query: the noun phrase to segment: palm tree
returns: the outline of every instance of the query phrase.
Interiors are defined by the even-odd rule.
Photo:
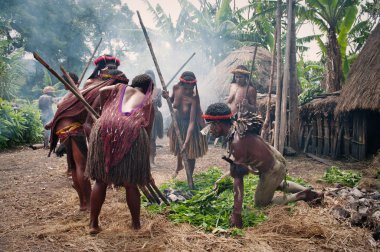
[[[356,0],[333,0],[329,1],[321,0],[306,0],[307,5],[309,8],[305,13],[305,15],[308,19],[319,27],[319,29],[327,35],[326,56],[327,56],[326,69],[326,73],[324,85],[325,89],[329,92],[340,90],[342,82],[344,78],[342,68],[342,52],[343,48],[339,45],[337,34],[341,33],[340,40],[342,41],[344,36],[350,30],[346,30],[351,26],[356,17],[358,1]]]

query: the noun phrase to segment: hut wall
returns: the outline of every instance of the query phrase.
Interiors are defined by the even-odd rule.
[[[366,156],[366,144],[367,126],[367,122],[366,113],[362,112],[354,112],[353,115],[353,122],[352,133],[353,131],[351,142],[352,146],[352,150],[351,155],[356,159],[360,160],[364,160]]]
[[[366,113],[367,123],[367,142],[366,140],[367,146],[367,155],[370,155],[378,153],[377,152],[380,148],[380,112],[378,112],[370,111]]]
[[[331,143],[330,136],[330,126],[331,128],[330,122],[328,117],[324,117],[323,120],[324,133],[323,140],[323,155],[327,155],[326,156],[330,154],[330,141]]]

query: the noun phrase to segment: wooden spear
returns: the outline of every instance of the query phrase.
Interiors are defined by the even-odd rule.
[[[69,80],[69,83],[66,83],[71,86],[74,91],[75,89],[76,94],[77,94],[81,97],[82,97],[85,102],[85,98],[82,95],[80,91],[75,84],[71,77],[68,73],[61,64],[60,68],[65,77]],[[99,118],[99,115],[97,114],[93,114],[92,112],[88,111],[93,120],[96,121],[97,118]],[[92,109],[91,105],[88,104],[86,100],[86,102]]]
[[[71,83],[69,84],[42,59],[35,51],[33,54],[35,59],[38,61],[45,67],[61,82],[78,98],[80,102],[82,102],[85,108],[90,114],[95,119],[100,117],[94,109],[87,102],[76,87],[74,82],[69,75],[62,66],[60,67],[63,73],[68,79]],[[160,204],[159,196],[160,197],[162,196],[160,195],[157,196],[154,190],[152,189],[148,190],[145,189],[147,188],[140,187],[141,190],[148,199],[149,201],[153,200]],[[149,189],[149,183],[154,188],[157,186],[153,182],[149,182],[148,186],[146,187]],[[170,203],[164,201],[167,205]]]
[[[166,86],[167,89],[169,87],[171,83],[182,69],[186,66],[189,61],[194,57],[196,53],[194,52],[188,59],[179,69],[173,76],[169,81]]]
[[[85,108],[89,113],[95,115],[98,119],[99,117],[99,116],[95,110],[88,104],[80,93],[76,92],[75,88],[74,88],[69,84],[55,71],[35,52],[33,52],[34,58],[38,61],[50,72],[62,83],[81,101],[84,105]]]
[[[167,91],[165,83],[161,72],[151,43],[144,25],[141,18],[139,11],[137,11],[138,18],[145,37],[147,43],[153,60],[163,89],[165,91]],[[182,148],[183,144],[184,143],[179,129],[178,124],[170,98],[166,98],[169,108],[171,114],[172,120],[177,137],[179,146],[179,148]],[[181,155],[184,162],[187,178],[188,185],[190,189],[194,189],[194,187],[192,175],[190,171],[190,167],[186,151],[183,152],[178,155]]]
[[[92,54],[83,71],[80,76],[78,83],[78,85],[79,87],[81,83],[88,68],[91,62],[102,41],[102,38],[101,38],[94,50]]]

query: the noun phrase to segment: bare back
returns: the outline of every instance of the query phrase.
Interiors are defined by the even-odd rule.
[[[259,173],[264,173],[271,169],[274,166],[275,162],[274,156],[270,147],[262,138],[257,135],[253,134],[248,134],[241,138],[238,134],[234,134],[234,139],[232,140],[230,148],[235,159],[236,163],[246,164],[259,171]]]

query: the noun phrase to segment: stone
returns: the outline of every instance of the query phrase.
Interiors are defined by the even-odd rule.
[[[380,211],[378,210],[379,211],[375,211],[372,215],[371,217],[375,219],[380,222]]]
[[[173,202],[177,202],[178,201],[178,197],[177,196],[173,194],[169,194],[168,199],[169,197],[169,200]]]
[[[376,191],[371,195],[372,200],[373,199],[376,200],[380,200],[380,192]]]
[[[356,226],[363,227],[365,222],[366,222],[367,218],[368,217],[357,212],[356,212],[352,214],[351,221],[351,225]]]
[[[359,204],[359,205],[364,206],[369,206],[369,200],[365,198],[362,198],[358,200]]]
[[[373,240],[379,241],[380,239],[380,227],[379,227],[373,232],[372,237],[375,239]]]
[[[353,188],[353,189],[350,193],[354,196],[358,198],[359,198],[363,197],[363,193],[357,188]]]
[[[351,214],[350,213],[349,211],[344,208],[340,206],[337,206],[333,208],[332,212],[333,216],[337,219],[344,219],[349,218]]]
[[[358,211],[358,213],[363,215],[367,215],[369,208],[365,206],[359,206]]]

